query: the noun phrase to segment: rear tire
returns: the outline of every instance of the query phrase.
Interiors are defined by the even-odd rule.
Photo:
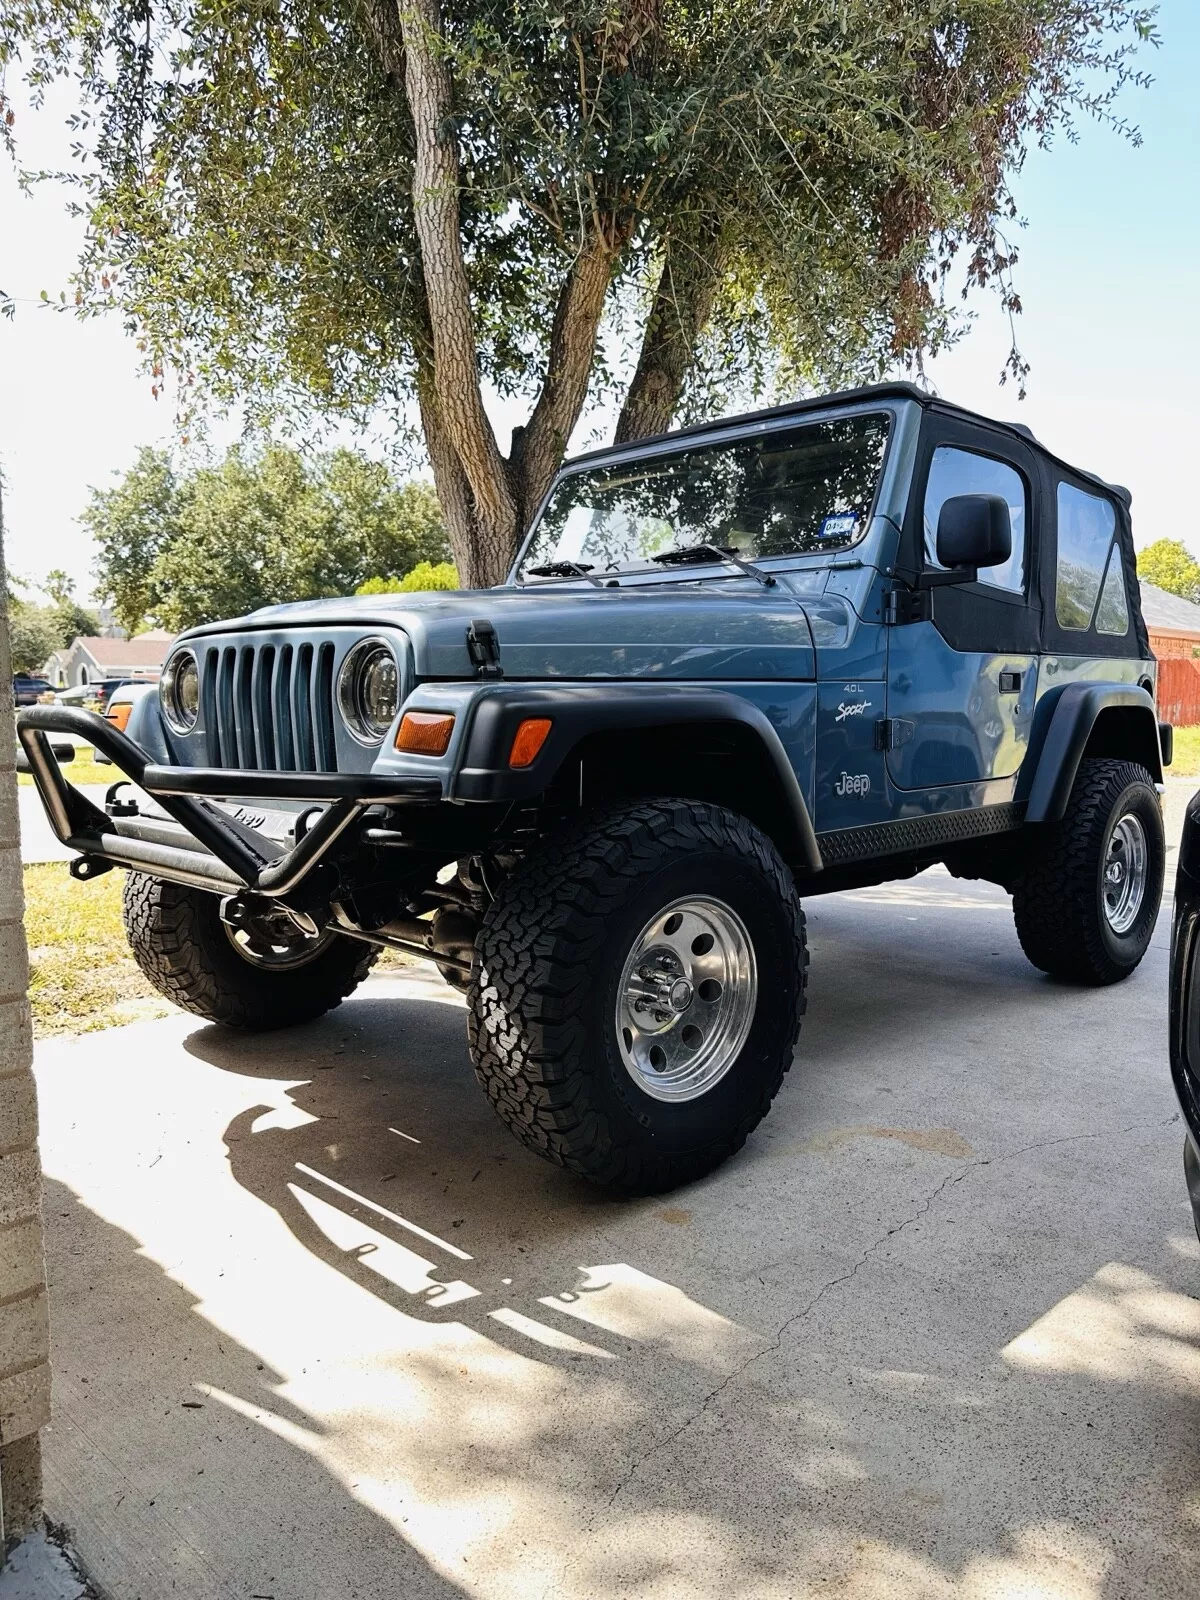
[[[160,993],[181,1008],[215,1023],[248,1031],[273,1029],[310,1021],[338,1005],[367,975],[379,952],[372,945],[334,935],[291,963],[263,964],[242,953],[219,914],[220,902],[215,894],[130,871],[124,884],[123,916],[130,947],[140,969]]]
[[[768,1110],[791,1060],[805,1004],[807,964],[804,919],[793,879],[769,840],[743,818],[713,805],[666,799],[628,804],[586,818],[526,858],[511,875],[484,919],[476,944],[478,959],[469,1001],[469,1041],[477,1075],[499,1117],[524,1144],[543,1157],[608,1188],[630,1194],[653,1194],[699,1178],[737,1151]]]
[[[1046,837],[1013,883],[1013,908],[1018,936],[1029,961],[1050,975],[1071,982],[1097,986],[1118,982],[1136,970],[1150,942],[1160,905],[1165,866],[1165,844],[1159,799],[1149,772],[1136,764],[1112,759],[1090,759],[1082,762],[1062,821],[1046,825]]]

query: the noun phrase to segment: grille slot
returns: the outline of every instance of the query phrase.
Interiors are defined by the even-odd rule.
[[[333,772],[338,770],[333,698],[336,646],[332,641],[272,644],[255,642],[209,647],[203,654],[201,696],[208,764],[242,770]]]

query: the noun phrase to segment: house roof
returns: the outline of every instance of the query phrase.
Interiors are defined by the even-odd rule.
[[[1144,581],[1139,583],[1143,616],[1148,630],[1159,629],[1193,633],[1200,639],[1200,605],[1174,595]]]
[[[164,632],[156,632],[122,639],[99,636],[78,636],[71,648],[83,648],[99,667],[159,667],[163,664],[172,637]]]

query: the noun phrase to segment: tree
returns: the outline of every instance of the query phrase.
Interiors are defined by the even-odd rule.
[[[96,573],[100,595],[111,603],[118,622],[132,635],[160,617],[161,596],[154,581],[157,561],[178,533],[181,491],[168,451],[143,448],[130,468],[111,489],[93,490],[88,505],[79,519],[97,545]]]
[[[1161,538],[1137,553],[1137,568],[1139,579],[1172,594],[1193,602],[1200,602],[1200,565],[1181,541]]]
[[[597,0],[587,2],[470,0],[444,11],[437,0],[293,0],[213,7],[200,0],[14,0],[0,12],[0,67],[20,56],[33,85],[74,72],[84,107],[75,127],[90,234],[76,292],[83,311],[118,305],[141,336],[157,390],[169,368],[213,399],[355,416],[414,397],[457,567],[467,585],[497,581],[557,467],[595,377],[616,392],[621,328],[635,327],[617,436],[640,437],[731,388],[869,377],[936,347],[954,332],[948,285],[995,285],[1013,313],[1010,175],[1031,143],[1047,143],[1082,111],[1109,118],[1135,43],[1152,37],[1152,9],[1133,0]],[[528,419],[503,450],[484,410],[484,385],[529,398]]]
[[[41,672],[51,654],[61,646],[60,633],[53,617],[46,609],[19,603],[14,606],[10,605],[8,612],[9,639],[14,671],[37,674]]]
[[[23,580],[14,587],[14,579],[6,579],[4,594],[10,633],[10,647],[17,671],[40,673],[52,652],[68,646],[80,634],[92,635],[98,632],[100,623],[93,613],[78,605],[74,598],[74,585],[66,573],[56,569],[49,574],[42,588],[52,601],[50,605],[39,605],[17,592],[18,588],[27,590],[34,586]]]
[[[434,564],[423,560],[401,579],[373,578],[361,585],[356,592],[360,595],[374,595],[407,592],[453,590],[459,587],[458,573],[452,563],[445,562]]]
[[[274,444],[257,450],[234,447],[219,464],[178,473],[163,453],[143,450],[132,468],[114,488],[95,492],[83,519],[98,545],[97,579],[100,590],[111,597],[120,620],[133,631],[150,620],[177,629],[281,602],[353,593],[370,575],[397,581],[420,562],[443,561],[448,549],[433,490],[421,482],[397,484],[386,466],[345,449],[310,460],[294,449]]]
[[[51,601],[49,612],[60,646],[67,647],[78,636],[96,636],[100,630],[100,621],[95,613],[80,605],[76,599],[74,582],[63,569],[52,569],[41,586]]]

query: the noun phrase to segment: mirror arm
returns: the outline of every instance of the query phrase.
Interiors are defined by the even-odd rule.
[[[941,587],[974,582],[978,581],[978,569],[974,567],[959,567],[946,570],[925,570],[918,574],[916,584],[917,590],[929,590]]]

